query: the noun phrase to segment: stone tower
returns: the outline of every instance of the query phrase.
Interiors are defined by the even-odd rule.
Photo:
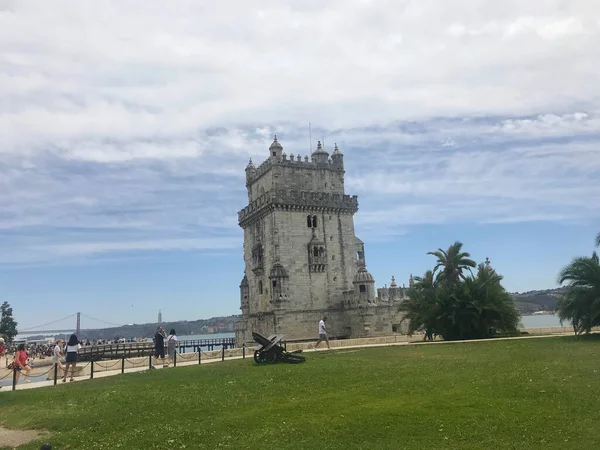
[[[255,331],[267,336],[276,333],[285,334],[286,339],[308,339],[316,336],[318,321],[326,314],[329,319],[328,325],[337,337],[370,334],[377,328],[372,323],[388,324],[389,320],[377,322],[377,300],[375,296],[374,279],[366,270],[364,243],[355,236],[353,215],[358,211],[357,197],[344,194],[344,156],[336,144],[331,157],[319,141],[310,158],[286,154],[275,136],[265,161],[257,167],[250,161],[245,169],[248,205],[238,213],[239,224],[244,233],[244,253],[245,273],[240,284],[240,298],[242,317],[236,328],[237,343],[252,341],[251,332]],[[368,307],[368,323],[359,317],[364,317]]]

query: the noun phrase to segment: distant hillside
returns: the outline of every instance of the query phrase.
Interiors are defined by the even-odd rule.
[[[541,290],[537,290],[520,293],[511,293],[516,303],[519,310],[523,313],[547,310],[554,310],[558,301],[560,296],[564,293],[566,289],[564,286],[560,288]]]
[[[207,334],[234,332],[234,323],[242,316],[238,315],[232,315],[223,317],[215,317],[208,319],[201,319],[193,321],[184,321],[164,322],[160,324],[168,333],[173,328],[178,335]],[[92,340],[104,339],[106,340],[118,338],[143,338],[152,337],[156,331],[158,323],[146,323],[144,324],[135,324],[103,329],[81,330],[80,338]]]

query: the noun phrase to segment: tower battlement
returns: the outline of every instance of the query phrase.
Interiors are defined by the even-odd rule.
[[[248,224],[251,220],[270,207],[274,208],[295,209],[301,211],[305,211],[309,210],[323,212],[345,212],[353,214],[358,211],[358,197],[342,194],[303,191],[287,190],[270,191],[264,194],[252,202],[238,213],[239,226],[243,227]]]

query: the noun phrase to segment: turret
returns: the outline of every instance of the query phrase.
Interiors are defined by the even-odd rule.
[[[240,292],[241,308],[244,313],[247,313],[249,305],[249,286],[248,279],[245,272],[244,271],[244,276],[239,287],[240,287]]]
[[[256,168],[252,161],[252,159],[250,159],[248,165],[247,165],[245,170],[246,174],[246,180],[248,184],[254,177],[256,173]]]
[[[269,146],[270,156],[271,160],[275,162],[276,161],[281,161],[282,159],[283,148],[277,139],[277,137],[275,134],[274,139],[274,140],[270,147]]]
[[[328,165],[329,155],[322,147],[321,143],[319,140],[318,142],[316,151],[312,153],[311,158],[313,162],[314,163],[318,165]]]
[[[363,263],[354,277],[353,282],[355,299],[357,300],[359,304],[369,304],[374,303],[375,297],[374,287],[375,281],[372,275],[367,271],[366,267]]]
[[[342,169],[344,168],[343,155],[343,154],[339,149],[336,142],[334,146],[334,151],[331,156],[332,164],[335,168]]]

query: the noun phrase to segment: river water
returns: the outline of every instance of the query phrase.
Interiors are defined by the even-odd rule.
[[[545,314],[541,314],[539,315],[532,315],[522,316],[521,319],[522,328],[557,327],[563,326],[567,327],[571,326],[569,321],[565,321],[561,326],[559,319],[557,315]]]

